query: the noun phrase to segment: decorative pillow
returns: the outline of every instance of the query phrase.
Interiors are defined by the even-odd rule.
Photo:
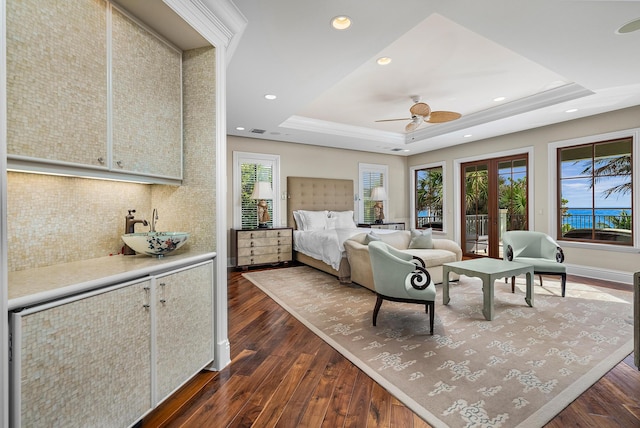
[[[371,242],[376,241],[382,241],[382,238],[378,235],[373,232],[371,232],[367,234],[365,238],[365,245],[367,245]]]
[[[411,240],[408,248],[413,249],[433,249],[432,232],[432,228],[429,228],[422,231],[415,230],[411,230]]]
[[[301,230],[308,231],[321,230],[325,230],[327,225],[326,220],[328,216],[328,210],[320,211],[313,211],[299,210],[304,228]]]
[[[353,218],[353,210],[347,211],[331,211],[328,217],[336,219],[336,223],[335,228],[352,229],[357,227]]]

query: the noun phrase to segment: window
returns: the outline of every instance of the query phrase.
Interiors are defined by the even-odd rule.
[[[251,198],[255,183],[259,181],[270,183],[273,191],[274,200],[266,200],[270,219],[267,224],[271,227],[280,225],[279,218],[280,204],[279,193],[279,156],[252,153],[234,152],[234,228],[239,229],[249,229],[256,228],[258,224],[257,211],[257,201]]]
[[[634,141],[632,136],[622,137],[574,145],[570,145],[557,148],[557,166],[558,188],[556,203],[558,207],[556,225],[558,239],[568,241],[599,243],[612,245],[633,246],[634,241],[633,166],[632,156]]]
[[[359,166],[359,178],[360,176],[359,191],[360,195],[359,202],[359,223],[365,223],[370,224],[375,222],[374,206],[377,201],[371,199],[372,190],[377,187],[383,187],[388,198],[389,195],[387,183],[388,171],[388,166],[384,165],[367,164],[361,163]],[[387,216],[388,212],[387,208],[383,208],[384,215]],[[384,206],[387,201],[382,201]]]
[[[444,168],[442,164],[435,166],[427,166],[414,168],[413,179],[414,187],[414,228],[431,228],[434,230],[443,231],[443,207],[444,201],[443,172]]]

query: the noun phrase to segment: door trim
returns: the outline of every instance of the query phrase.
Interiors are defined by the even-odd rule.
[[[534,173],[535,169],[534,164],[534,146],[528,146],[520,148],[491,153],[456,159],[453,161],[454,165],[453,171],[454,177],[453,189],[456,196],[453,201],[454,209],[454,225],[454,234],[453,239],[461,245],[462,233],[461,213],[462,207],[459,189],[460,189],[462,179],[461,174],[461,165],[465,163],[495,158],[518,155],[527,155],[528,159],[528,219],[529,230],[535,230],[535,203],[534,194],[535,180]]]

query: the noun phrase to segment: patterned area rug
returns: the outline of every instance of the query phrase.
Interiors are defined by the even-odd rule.
[[[482,314],[481,280],[464,276],[450,287],[451,303],[447,306],[442,305],[441,285],[437,287],[434,336],[429,335],[428,318],[422,305],[383,302],[376,328],[371,320],[376,295],[361,287],[340,285],[334,277],[306,266],[247,273],[243,274],[315,333],[359,367],[434,427],[541,427],[631,352],[633,347],[632,294],[603,289],[568,281],[566,298],[560,297],[559,283],[545,277],[544,287],[535,286],[535,308],[528,307],[524,300],[524,278],[517,278],[515,294],[501,279],[495,282],[495,320],[486,322]]]

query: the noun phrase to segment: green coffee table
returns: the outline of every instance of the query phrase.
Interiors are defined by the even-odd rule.
[[[532,308],[534,302],[533,291],[533,266],[521,263],[489,258],[476,258],[473,259],[443,264],[443,304],[446,305],[450,302],[449,291],[449,272],[452,272],[469,276],[481,278],[483,283],[483,314],[487,320],[492,320],[494,316],[494,283],[496,279],[515,276],[522,274],[526,274],[526,294],[525,301]]]

